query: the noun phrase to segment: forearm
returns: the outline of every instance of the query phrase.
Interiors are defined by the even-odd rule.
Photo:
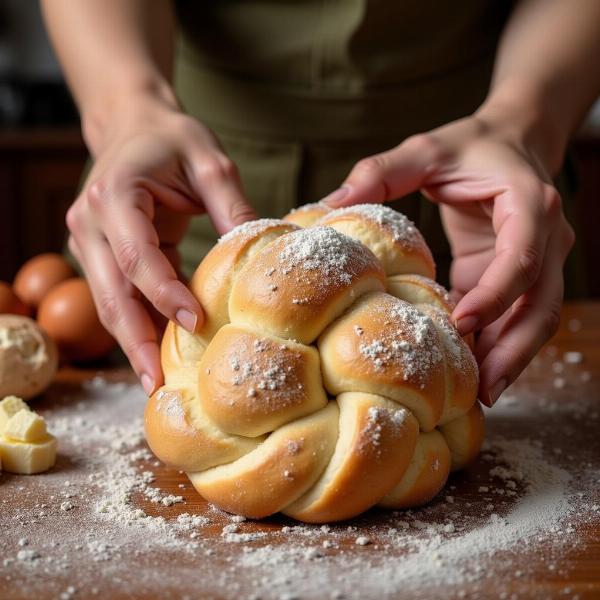
[[[520,128],[527,142],[532,146],[551,174],[555,173],[560,167],[568,140],[593,102],[600,92],[600,73],[596,64],[600,53],[600,2],[596,0],[522,0],[516,7],[503,34],[499,48],[490,92],[479,113],[488,116],[502,115],[513,120],[514,128]]]
[[[102,146],[114,116],[128,110],[136,100],[151,97],[168,105],[177,105],[170,85],[174,42],[174,17],[170,0],[86,0],[82,2],[69,0],[41,0],[48,30],[81,113],[84,134],[92,153]]]

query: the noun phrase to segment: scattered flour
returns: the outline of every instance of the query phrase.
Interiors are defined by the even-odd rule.
[[[415,224],[411,221],[403,214],[389,207],[382,204],[361,204],[348,207],[337,209],[327,214],[323,217],[323,222],[331,222],[336,219],[342,217],[354,216],[377,224],[386,232],[390,235],[395,242],[401,242],[408,247],[424,246],[425,244],[421,234]]]
[[[385,426],[397,432],[405,427],[407,419],[410,414],[408,410],[398,405],[396,409],[390,409],[386,407],[371,406],[367,412],[367,421],[360,435],[364,441],[359,444],[357,449],[359,453],[365,451],[369,448],[375,447],[378,453],[381,439],[382,431]]]
[[[235,239],[244,240],[244,241],[260,235],[268,230],[282,227],[290,229],[294,227],[292,224],[278,219],[264,218],[266,219],[259,219],[242,223],[230,231],[219,238],[218,243],[228,243]]]
[[[376,316],[380,319],[379,328],[383,332],[376,337],[362,333],[359,350],[364,357],[370,360],[375,371],[394,370],[406,380],[413,380],[423,383],[433,368],[440,363],[443,357],[439,347],[439,340],[433,320],[428,316],[407,302],[388,295],[381,295],[368,299],[369,317]]]
[[[451,477],[445,495],[417,510],[370,513],[350,522],[318,526],[300,524],[278,517],[259,525],[222,512],[199,501],[186,479],[180,497],[169,495],[155,486],[157,464],[143,443],[141,419],[145,397],[140,388],[123,383],[109,384],[99,376],[85,385],[85,394],[76,391],[58,398],[51,411],[41,409],[61,441],[58,467],[44,476],[26,478],[0,475],[0,598],[10,598],[12,589],[31,597],[83,598],[132,594],[169,597],[169,590],[179,589],[178,598],[197,598],[200,589],[207,597],[284,598],[397,598],[399,593],[422,599],[461,597],[486,599],[492,582],[499,597],[510,597],[512,581],[527,581],[541,564],[558,575],[566,575],[565,555],[579,543],[579,531],[600,521],[600,504],[596,492],[600,476],[597,435],[600,416],[590,403],[552,402],[529,391],[509,391],[488,415],[488,440],[476,469]],[[583,386],[575,363],[563,375],[568,382],[563,393],[581,397]],[[543,381],[548,369],[548,360],[530,368]],[[542,425],[531,417],[542,411],[548,416]],[[566,450],[558,441],[578,440]],[[382,415],[373,410],[375,426]]]
[[[563,359],[565,363],[572,364],[578,364],[583,362],[583,353],[576,351],[569,351],[564,354]]]
[[[377,259],[366,247],[356,240],[329,227],[314,227],[300,230],[287,234],[285,246],[279,256],[282,272],[288,274],[297,271],[317,271],[328,284],[350,284],[358,274],[368,267],[375,268],[379,266]]]

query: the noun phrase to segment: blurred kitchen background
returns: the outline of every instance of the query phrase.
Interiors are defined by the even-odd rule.
[[[65,236],[64,215],[76,193],[88,156],[79,131],[78,116],[45,33],[37,0],[0,0],[0,280],[11,281],[19,265],[30,257],[45,251],[57,251],[63,247]],[[576,210],[583,227],[579,240],[578,257],[587,273],[587,290],[577,294],[600,298],[600,232],[600,104],[598,102],[573,142],[570,157],[577,181]]]
[[[87,157],[87,152],[79,131],[78,115],[67,89],[45,32],[37,0],[0,0],[0,280],[11,281],[19,266],[28,258],[42,252],[61,249],[65,238],[64,214],[73,200]]]

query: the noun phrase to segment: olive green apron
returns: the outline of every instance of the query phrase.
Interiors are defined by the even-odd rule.
[[[240,171],[245,193],[261,217],[280,217],[301,204],[316,201],[338,187],[359,159],[394,146],[413,133],[426,131],[472,113],[482,103],[488,89],[497,42],[513,3],[507,0],[461,0],[460,11],[452,0],[261,0],[226,0],[203,2],[176,1],[180,32],[175,72],[176,91],[186,110],[213,130]],[[392,204],[418,223],[436,258],[441,281],[446,283],[451,256],[436,206],[415,194]],[[217,238],[206,216],[195,219],[181,248],[184,272],[189,275]]]

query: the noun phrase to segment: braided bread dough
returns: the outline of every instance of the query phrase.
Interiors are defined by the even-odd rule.
[[[435,268],[431,253],[417,228],[403,215],[381,205],[364,205],[332,211],[321,205],[311,205],[281,220],[265,219],[245,224],[226,234],[200,264],[189,286],[206,311],[206,321],[194,335],[169,322],[160,348],[165,383],[148,401],[145,416],[146,436],[153,451],[163,461],[186,472],[199,493],[220,509],[258,519],[279,511],[301,521],[318,523],[351,518],[374,506],[402,508],[426,503],[442,489],[451,470],[462,468],[475,458],[482,444],[484,429],[482,410],[477,400],[478,370],[469,346],[448,319],[454,305],[446,290],[434,282]]]

